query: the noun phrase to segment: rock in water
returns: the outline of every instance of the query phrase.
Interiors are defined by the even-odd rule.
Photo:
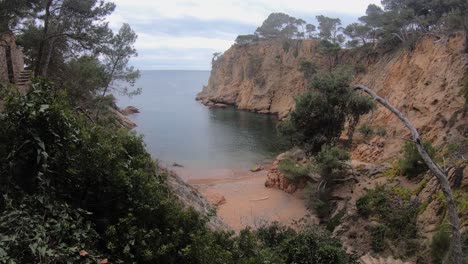
[[[133,106],[127,106],[125,109],[121,110],[121,113],[126,116],[137,113],[140,113],[139,109]]]

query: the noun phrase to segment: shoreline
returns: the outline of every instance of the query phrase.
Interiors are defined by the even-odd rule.
[[[291,225],[296,221],[300,220],[305,217],[311,218],[315,221],[305,206],[302,191],[298,191],[292,195],[280,190],[265,187],[265,182],[271,164],[264,164],[261,171],[255,172],[240,170],[227,170],[216,177],[200,178],[188,178],[186,173],[177,172],[188,184],[194,187],[212,204],[217,208],[217,216],[231,228],[237,232],[247,227],[258,228],[267,223],[276,221],[286,225]]]

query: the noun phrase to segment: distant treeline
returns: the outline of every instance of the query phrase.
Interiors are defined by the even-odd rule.
[[[424,33],[447,34],[462,30],[468,33],[468,1],[464,0],[382,0],[382,8],[374,4],[367,6],[366,15],[359,18],[357,22],[342,27],[341,19],[328,17],[322,15],[316,16],[318,27],[304,20],[293,17],[283,13],[272,13],[253,34],[239,35],[234,42],[240,45],[247,44],[262,40],[275,39],[319,39],[328,41],[334,44],[351,48],[372,43],[381,43],[389,45],[400,44],[412,44]],[[468,43],[464,50],[468,52]]]

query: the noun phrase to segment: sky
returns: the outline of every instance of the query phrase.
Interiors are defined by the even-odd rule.
[[[128,23],[139,36],[135,46],[138,51],[138,57],[132,59],[130,63],[141,70],[210,70],[212,54],[216,52],[225,52],[233,43],[238,34],[252,34],[272,12],[282,12],[316,25],[315,15],[322,15],[332,17],[339,17],[344,25],[357,21],[358,17],[364,15],[367,7],[371,3],[380,5],[380,0],[242,0],[238,1],[224,0],[112,0],[117,6],[115,12],[108,19],[111,28],[116,32],[123,23]]]

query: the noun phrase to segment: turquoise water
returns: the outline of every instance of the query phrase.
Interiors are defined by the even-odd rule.
[[[275,116],[257,114],[238,110],[233,107],[222,109],[210,109],[194,100],[196,95],[208,81],[209,71],[142,71],[142,75],[135,86],[143,88],[142,94],[132,98],[118,97],[118,105],[122,107],[132,105],[140,109],[141,113],[130,116],[133,121],[138,124],[136,131],[144,135],[144,140],[150,153],[157,159],[169,166],[175,162],[184,166],[184,171],[190,171],[192,177],[212,177],[215,171],[222,169],[248,169],[253,165],[270,159],[285,149],[285,144],[277,136],[275,128],[277,121]]]

